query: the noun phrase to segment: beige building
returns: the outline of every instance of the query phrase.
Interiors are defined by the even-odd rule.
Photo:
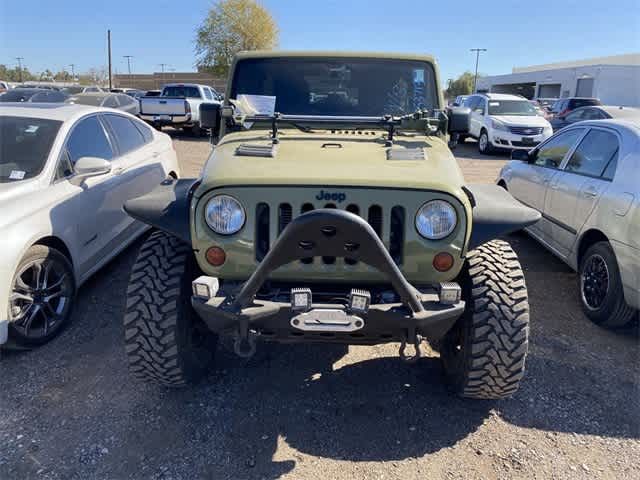
[[[156,90],[161,89],[163,85],[170,83],[191,83],[202,84],[210,86],[220,93],[224,93],[226,88],[226,78],[217,77],[209,73],[197,72],[155,72],[152,74],[117,74],[113,76],[113,88],[134,88],[142,90]]]

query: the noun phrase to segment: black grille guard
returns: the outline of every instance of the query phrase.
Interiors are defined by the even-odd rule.
[[[256,295],[272,271],[288,263],[305,258],[316,256],[350,257],[375,268],[384,274],[400,298],[402,303],[372,305],[366,315],[373,330],[387,329],[398,332],[403,330],[402,338],[415,338],[416,331],[428,337],[439,338],[449,329],[464,310],[464,301],[459,301],[452,305],[441,304],[434,288],[428,293],[420,292],[406,280],[372,227],[361,217],[346,211],[334,209],[318,209],[298,216],[287,226],[249,279],[232,293],[206,300],[193,296],[192,301],[193,307],[210,329],[217,332],[234,329],[240,338],[247,338],[251,324],[277,328],[288,327],[288,321],[295,313],[289,303],[255,300]],[[344,306],[332,305],[339,308]]]

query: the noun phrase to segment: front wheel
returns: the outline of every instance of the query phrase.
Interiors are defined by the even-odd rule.
[[[590,320],[599,325],[611,328],[625,327],[637,317],[638,313],[626,304],[623,291],[623,287],[615,255],[611,246],[607,241],[601,241],[588,248],[581,261],[579,270],[581,301],[583,311]]]
[[[488,134],[485,130],[483,130],[478,140],[478,144],[479,152],[483,154],[488,155],[493,152],[493,147],[489,139]]]
[[[32,347],[46,343],[58,334],[69,320],[75,295],[75,285],[73,268],[66,256],[56,249],[42,245],[34,245],[27,252],[18,266],[13,279],[12,291],[9,295],[9,330],[11,342],[20,347]]]
[[[524,275],[516,254],[508,243],[500,240],[493,240],[468,253],[461,280],[466,308],[464,313],[444,338],[440,351],[446,378],[454,392],[463,397],[478,399],[498,399],[512,396],[517,390],[525,370],[525,361],[528,349],[529,319],[529,307]]]
[[[207,329],[191,306],[191,283],[196,274],[197,266],[190,246],[163,232],[154,232],[142,247],[132,271],[127,292],[127,304],[124,321],[125,335],[125,347],[130,370],[136,377],[173,387],[195,382],[205,375],[213,363],[218,337]]]

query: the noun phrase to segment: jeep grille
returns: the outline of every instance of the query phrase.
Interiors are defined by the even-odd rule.
[[[343,209],[366,219],[376,233],[388,247],[389,253],[397,265],[402,266],[404,237],[406,216],[404,206],[393,206],[390,213],[388,225],[383,225],[383,210],[381,206],[376,204],[363,206],[355,204],[349,204]],[[255,258],[259,263],[266,256],[270,247],[270,230],[275,227],[270,224],[270,218],[271,208],[277,208],[277,234],[280,235],[296,214],[302,214],[318,208],[338,208],[334,203],[320,204],[306,203],[301,206],[299,212],[295,212],[291,204],[287,203],[281,203],[275,206],[260,201],[256,206],[256,227]],[[335,264],[336,257],[322,257],[316,260],[328,265]],[[346,257],[345,265],[355,265],[359,263],[354,259]],[[305,264],[310,264],[314,262],[314,258],[305,258],[300,261]]]

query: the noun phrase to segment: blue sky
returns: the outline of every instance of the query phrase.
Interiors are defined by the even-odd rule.
[[[509,73],[512,67],[640,51],[640,0],[605,1],[539,0],[527,3],[519,1],[493,1],[367,0],[262,0],[262,4],[272,12],[280,28],[279,44],[282,49],[325,49],[423,52],[437,56],[444,80],[473,69],[475,58],[469,49],[475,47],[487,48],[480,61],[480,71],[489,74]],[[0,63],[15,65],[17,56],[24,56],[24,63],[31,71],[70,69],[69,64],[74,63],[76,72],[106,65],[106,29],[111,28],[115,71],[125,73],[127,66],[123,55],[133,55],[133,71],[139,73],[160,71],[159,63],[166,63],[178,71],[192,70],[194,62],[193,45],[194,31],[212,4],[212,0],[128,0],[95,1],[91,0],[30,1],[0,0]]]

